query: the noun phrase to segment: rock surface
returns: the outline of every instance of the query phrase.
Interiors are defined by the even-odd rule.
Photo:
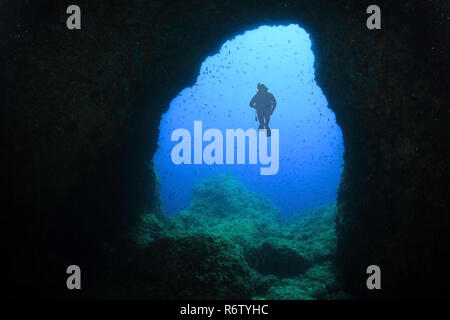
[[[135,236],[136,242],[144,248],[145,265],[140,284],[163,291],[165,297],[194,298],[200,297],[219,298],[243,298],[298,299],[302,297],[309,299],[328,299],[337,295],[342,288],[335,270],[332,265],[336,246],[335,228],[336,206],[333,204],[293,215],[286,221],[280,220],[277,208],[266,199],[245,189],[238,179],[229,175],[218,175],[204,180],[195,186],[190,208],[163,220],[155,219],[153,214],[145,215],[136,229]],[[158,234],[155,230],[160,225],[164,226]],[[147,272],[155,278],[144,276]],[[214,283],[222,289],[214,288]],[[321,249],[326,247],[328,251]]]

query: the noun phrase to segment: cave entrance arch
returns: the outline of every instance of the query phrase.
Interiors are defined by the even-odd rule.
[[[343,161],[343,144],[341,132],[335,121],[334,113],[328,108],[327,100],[315,80],[314,59],[309,34],[297,24],[283,25],[265,25],[248,31],[225,42],[217,54],[209,57],[203,62],[196,83],[180,92],[171,102],[169,110],[162,117],[157,151],[154,157],[155,168],[160,181],[160,194],[164,210],[170,215],[189,207],[193,187],[209,176],[225,173],[236,175],[246,188],[270,199],[286,215],[326,204],[335,200]],[[260,82],[266,84],[279,102],[271,119],[271,127],[280,129],[280,171],[274,176],[260,176],[260,165],[240,165],[216,164],[188,164],[175,165],[171,160],[171,151],[176,143],[171,140],[171,133],[178,128],[186,128],[191,134],[191,140],[194,139],[193,121],[203,121],[203,132],[209,128],[219,128],[225,134],[226,128],[257,128],[255,111],[248,106],[249,101],[256,91],[256,84]],[[192,156],[196,151],[192,142],[190,152]],[[203,142],[203,148],[209,143]]]

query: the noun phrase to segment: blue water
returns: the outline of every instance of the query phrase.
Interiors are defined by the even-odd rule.
[[[205,177],[222,173],[230,173],[236,175],[248,189],[268,197],[276,204],[285,215],[335,201],[340,177],[344,149],[341,131],[336,123],[334,114],[327,106],[327,100],[314,79],[314,58],[308,33],[297,25],[283,26],[262,26],[227,41],[216,55],[206,58],[202,65],[195,86],[183,89],[171,102],[169,109],[162,117],[157,151],[154,157],[154,163],[160,182],[160,194],[164,210],[169,215],[189,206],[193,186]],[[260,164],[233,165],[221,164],[174,164],[171,159],[171,150],[177,143],[170,140],[174,129],[184,128],[190,131],[193,140],[193,120],[202,120],[203,132],[209,128],[221,129],[225,141],[225,129],[258,128],[254,109],[249,107],[249,101],[257,91],[257,82],[265,84],[277,99],[277,107],[270,121],[270,128],[279,130],[279,170],[276,175],[260,176]],[[203,142],[203,148],[209,143]]]

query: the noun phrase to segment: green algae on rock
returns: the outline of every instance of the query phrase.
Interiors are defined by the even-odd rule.
[[[268,299],[313,299],[348,298],[341,290],[332,261],[335,251],[336,240],[334,219],[336,212],[335,204],[313,209],[293,215],[286,219],[280,219],[280,211],[267,199],[246,189],[238,179],[231,175],[222,174],[204,179],[194,189],[191,203],[188,209],[169,217],[143,216],[140,223],[135,229],[135,238],[138,243],[146,248],[146,261],[158,274],[156,287],[164,286],[165,281],[171,284],[159,293],[164,297],[195,299],[201,297],[220,299],[239,298]]]

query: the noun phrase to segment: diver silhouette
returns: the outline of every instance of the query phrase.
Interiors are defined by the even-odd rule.
[[[255,120],[259,122],[259,130],[267,129],[267,136],[271,136],[271,132],[269,126],[270,118],[274,111],[277,103],[272,93],[268,92],[268,88],[263,84],[258,83],[257,86],[258,91],[249,103],[250,107],[255,108],[256,113]]]

